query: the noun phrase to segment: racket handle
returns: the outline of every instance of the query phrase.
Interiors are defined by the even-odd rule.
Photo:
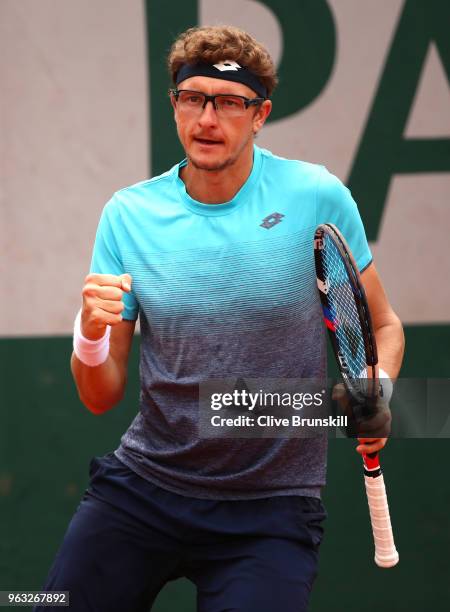
[[[387,568],[395,566],[399,560],[399,555],[395,546],[388,505],[384,480],[379,461],[378,453],[373,453],[369,455],[363,455],[364,463],[364,476],[369,509],[375,546],[375,563],[380,567]]]

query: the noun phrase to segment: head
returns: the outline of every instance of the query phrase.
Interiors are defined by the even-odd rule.
[[[216,171],[238,163],[252,155],[253,139],[262,127],[271,109],[270,97],[277,82],[275,67],[267,50],[247,33],[233,26],[204,26],[190,29],[180,35],[173,45],[168,58],[169,70],[176,90],[187,90],[210,96],[222,94],[241,98],[216,98],[214,103],[194,94],[171,95],[179,137],[190,163],[200,169]]]

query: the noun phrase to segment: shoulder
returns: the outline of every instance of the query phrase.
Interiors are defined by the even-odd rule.
[[[317,192],[318,215],[352,214],[351,215],[357,214],[357,205],[350,191],[342,181],[328,170],[325,166],[320,166],[320,173]]]
[[[105,206],[105,212],[113,216],[126,214],[130,212],[136,212],[142,206],[148,207],[154,202],[158,202],[160,198],[167,198],[167,193],[173,189],[174,178],[178,171],[179,164],[177,164],[161,175],[159,175],[122,188],[115,192]]]
[[[319,178],[318,187],[320,194],[325,197],[340,197],[343,195],[349,195],[350,193],[348,189],[340,179],[329,171],[325,166],[321,165],[319,167]]]
[[[265,171],[268,172],[289,177],[296,181],[300,178],[304,180],[307,179],[317,182],[318,179],[323,168],[321,165],[301,160],[287,158],[277,155],[266,149],[259,148]]]
[[[303,178],[309,178],[316,181],[318,188],[325,192],[330,192],[344,190],[348,190],[340,179],[329,171],[324,165],[296,159],[291,159],[276,155],[267,149],[259,148],[259,151],[266,169],[293,175],[296,179],[300,176]]]

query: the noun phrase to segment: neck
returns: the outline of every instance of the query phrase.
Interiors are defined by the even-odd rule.
[[[251,172],[253,164],[253,146],[246,156],[240,156],[235,160],[221,168],[213,170],[206,170],[196,166],[188,157],[188,163],[185,167],[181,169],[180,176],[184,183],[188,194],[194,199],[205,204],[216,204],[228,202],[234,197],[244,184],[248,178]]]

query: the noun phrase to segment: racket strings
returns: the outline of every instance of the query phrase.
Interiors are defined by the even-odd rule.
[[[340,253],[333,241],[325,234],[324,239],[325,243],[322,253],[322,260],[325,278],[328,279],[328,291],[327,296],[332,318],[336,329],[336,339],[339,347],[340,357],[343,361],[344,371],[350,379],[366,378],[367,374],[366,358],[364,342],[360,330],[361,326],[352,285],[349,281],[347,270]]]

